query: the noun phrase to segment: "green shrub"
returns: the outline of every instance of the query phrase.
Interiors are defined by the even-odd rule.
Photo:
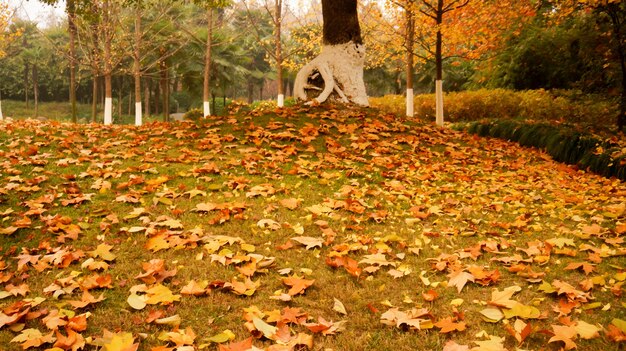
[[[195,109],[191,109],[185,113],[183,117],[185,121],[186,120],[195,121],[202,119],[204,117],[204,113],[202,109],[194,108]]]
[[[483,89],[474,91],[452,92],[444,95],[444,115],[446,122],[462,122],[477,121],[483,119],[516,119],[557,122],[565,121],[598,127],[605,126],[612,126],[614,119],[618,112],[618,104],[614,101],[599,96],[583,94],[579,91],[571,90],[557,90],[553,91],[539,90],[517,91],[502,89],[489,90]],[[371,105],[388,113],[404,115],[405,111],[405,101],[403,96],[395,95],[369,98]],[[435,94],[423,94],[415,96],[414,101],[416,116],[422,119],[431,121],[435,119]]]

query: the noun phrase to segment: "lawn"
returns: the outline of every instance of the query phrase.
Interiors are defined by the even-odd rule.
[[[196,122],[147,124],[142,127],[86,125],[31,120],[1,121],[0,232],[0,349],[5,350],[188,350],[391,350],[622,350],[626,339],[626,305],[622,299],[626,277],[626,184],[557,163],[544,153],[502,140],[483,138],[367,109],[305,108],[295,106],[279,110],[245,110]]]

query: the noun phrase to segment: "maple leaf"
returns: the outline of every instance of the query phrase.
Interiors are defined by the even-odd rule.
[[[505,325],[505,329],[517,340],[519,344],[522,344],[527,337],[532,333],[533,329],[530,323],[526,323],[520,319],[517,319],[512,326],[508,324]]]
[[[456,287],[458,292],[460,293],[465,285],[466,285],[468,281],[474,281],[474,277],[472,274],[462,270],[458,270],[451,273],[447,276],[450,278],[448,282],[448,286],[454,286]]]
[[[247,277],[244,282],[239,282],[234,278],[230,283],[228,282],[224,284],[224,288],[232,290],[235,294],[239,295],[252,296],[256,291],[261,284],[260,280],[254,282]]]
[[[231,343],[227,345],[221,345],[223,344],[218,345],[219,347],[219,351],[247,351],[251,349],[252,347],[252,337],[248,337],[250,338],[244,340],[240,342]]]
[[[283,199],[279,201],[280,205],[281,205],[286,208],[292,210],[296,210],[300,205],[302,201],[300,199],[290,198],[288,199]]]
[[[22,330],[20,334],[12,339],[10,342],[15,343],[20,343],[23,350],[33,347],[38,347],[44,344],[52,343],[57,339],[53,336],[54,332],[44,335],[37,329],[30,328]]]
[[[471,351],[510,351],[504,347],[504,338],[499,337],[495,336],[489,336],[489,339],[484,341],[475,341],[473,342],[479,346],[471,349]]]
[[[165,286],[161,284],[157,284],[146,291],[147,297],[146,304],[154,304],[169,305],[175,302],[180,300],[181,295],[177,295],[173,294],[171,290]]]
[[[180,330],[164,333],[162,337],[158,338],[161,340],[168,341],[174,343],[176,346],[193,345],[196,338],[196,334],[191,327],[187,327],[184,331]]]
[[[191,280],[186,286],[181,289],[181,294],[183,295],[187,295],[200,296],[206,294],[207,292],[206,288],[207,288],[209,282],[206,280],[199,282],[199,283],[194,280]]]
[[[509,308],[510,309],[518,303],[515,301],[510,299],[514,294],[522,290],[520,286],[512,286],[505,288],[502,292],[495,288],[492,292],[492,296],[491,299],[488,303],[491,305],[500,307]]]
[[[374,265],[379,266],[389,266],[396,267],[398,263],[388,261],[386,257],[383,253],[375,253],[377,254],[366,255],[365,254],[364,259],[358,262],[359,264],[362,263]]]
[[[345,321],[336,322],[328,321],[321,317],[319,317],[317,323],[306,323],[304,324],[311,332],[316,333],[320,333],[323,335],[333,335],[344,330],[344,325]]]
[[[103,347],[103,351],[135,351],[139,348],[139,343],[134,343],[134,336],[130,333],[124,332],[112,333],[105,329],[101,338],[97,338],[93,343],[97,345]]]
[[[65,350],[70,350],[74,351],[81,350],[86,346],[86,342],[82,335],[77,333],[70,329],[66,329],[67,336],[64,335],[57,330],[55,333],[57,339],[53,346],[60,349]]]
[[[444,347],[442,351],[469,351],[469,346],[467,345],[460,345],[455,342],[456,341],[450,340],[444,345]]]
[[[455,318],[451,317],[447,317],[447,318],[441,320],[433,325],[441,329],[439,333],[449,333],[455,331],[464,331],[466,328],[466,323],[462,321],[460,322],[456,322]]]
[[[106,299],[104,297],[102,293],[98,298],[96,298],[87,291],[85,290],[80,301],[73,300],[67,302],[76,309],[84,308],[85,307],[91,304],[97,303],[102,301]]]
[[[580,269],[586,274],[584,275],[588,275],[594,271],[595,271],[595,266],[586,262],[573,262],[569,264],[563,269],[568,270],[575,270]]]
[[[109,251],[114,247],[103,243],[97,246],[97,248],[93,251],[89,252],[90,255],[95,258],[99,257],[105,261],[111,261],[115,260],[116,256]]]
[[[304,294],[305,290],[313,284],[316,280],[309,280],[303,279],[295,276],[293,277],[284,278],[282,281],[284,284],[290,287],[288,293],[291,297],[299,294]]]
[[[323,240],[322,238],[318,238],[302,236],[297,236],[299,237],[293,237],[289,239],[297,242],[303,245],[305,245],[307,250],[317,247],[321,248],[323,244]]]
[[[561,341],[565,344],[564,347],[565,350],[569,350],[577,347],[573,340],[577,338],[577,332],[575,326],[570,326],[552,325],[554,336],[549,339],[549,343]]]

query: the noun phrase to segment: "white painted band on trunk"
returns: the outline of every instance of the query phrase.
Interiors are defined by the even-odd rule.
[[[277,97],[277,106],[280,108],[284,107],[284,96],[283,94],[279,94]]]
[[[444,122],[444,118],[443,97],[443,81],[441,80],[436,80],[436,124],[439,126],[443,126]]]
[[[413,117],[414,115],[414,102],[413,89],[407,89],[406,94],[406,116],[409,117]]]
[[[105,102],[104,119],[104,124],[107,125],[111,125],[112,123],[112,110],[113,102],[112,98],[105,98]]]
[[[2,107],[1,103],[2,103],[0,99],[0,121],[4,120],[4,118],[2,112]]]
[[[208,101],[204,101],[203,106],[203,115],[206,119],[206,117],[211,115],[210,106],[210,102]]]
[[[135,125],[137,126],[141,126],[142,124],[142,103],[140,102],[136,102],[135,105]]]

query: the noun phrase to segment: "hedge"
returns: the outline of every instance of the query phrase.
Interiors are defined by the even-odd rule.
[[[489,136],[516,142],[523,146],[534,147],[545,151],[557,161],[569,164],[577,165],[580,169],[584,169],[608,177],[614,177],[626,182],[626,148],[615,140],[608,139],[604,140],[597,136],[572,128],[542,123],[532,123],[510,120],[494,120],[490,121],[478,121],[456,127],[481,136]]]

